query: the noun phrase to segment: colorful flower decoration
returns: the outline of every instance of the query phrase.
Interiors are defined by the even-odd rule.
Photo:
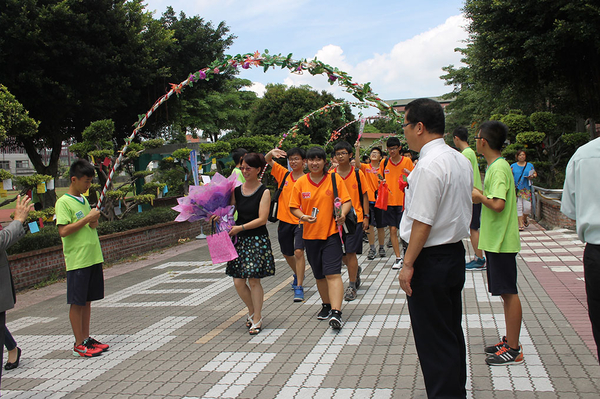
[[[188,86],[192,87],[194,83],[204,80],[209,81],[213,76],[234,70],[239,67],[246,70],[252,66],[263,66],[264,73],[271,68],[287,68],[293,73],[301,74],[307,72],[313,75],[326,75],[330,84],[338,83],[361,102],[369,103],[376,107],[384,114],[393,119],[398,119],[399,116],[394,109],[380,98],[371,90],[370,83],[360,84],[352,82],[352,77],[337,68],[326,64],[316,59],[309,61],[305,59],[294,60],[291,53],[286,56],[278,55],[270,55],[267,49],[263,54],[257,51],[253,53],[240,54],[233,56],[227,54],[224,58],[213,61],[209,66],[189,74],[188,78],[179,84],[171,84],[170,91],[158,99],[146,114],[139,115],[138,120],[134,125],[134,130],[114,163],[96,207],[100,208],[113,179],[115,171],[121,163],[123,155],[131,141],[145,125],[149,117],[165,102],[174,94],[178,95]],[[297,132],[297,126],[283,136],[281,143],[290,133],[294,136]]]

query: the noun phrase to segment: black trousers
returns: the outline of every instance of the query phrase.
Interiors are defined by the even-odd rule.
[[[413,333],[427,392],[428,398],[466,398],[466,349],[462,325],[462,291],[465,281],[465,250],[462,242],[423,248],[414,265],[414,274],[411,282],[412,296],[407,297]]]
[[[584,273],[586,290],[588,307],[588,312],[592,327],[592,331],[597,348],[597,354],[600,363],[600,245],[591,244],[587,243],[585,248],[583,261],[584,267]]]

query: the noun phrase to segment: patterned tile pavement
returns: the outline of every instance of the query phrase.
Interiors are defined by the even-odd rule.
[[[269,227],[278,268],[276,276],[262,280],[265,293],[265,328],[258,336],[249,336],[244,325],[245,311],[230,279],[224,275],[224,265],[211,265],[205,241],[194,241],[158,253],[146,255],[136,262],[117,264],[106,270],[106,299],[93,304],[92,329],[95,337],[112,345],[110,350],[98,358],[82,359],[71,356],[72,339],[63,283],[19,295],[17,308],[8,313],[8,324],[23,352],[20,368],[2,373],[3,398],[392,398],[426,397],[404,295],[398,284],[396,271],[391,270],[392,258],[366,259],[366,253],[358,258],[363,270],[358,300],[343,303],[344,328],[336,334],[315,317],[321,306],[311,272],[307,272],[305,303],[292,302],[291,273],[278,248],[274,224]],[[524,317],[521,339],[526,363],[515,366],[487,367],[482,350],[484,345],[496,343],[505,327],[501,301],[487,293],[485,272],[468,270],[464,292],[464,323],[468,354],[468,397],[476,398],[599,398],[600,394],[600,371],[586,308],[582,263],[583,245],[573,232],[564,230],[545,231],[534,223],[522,235],[522,251],[518,257],[520,293]]]

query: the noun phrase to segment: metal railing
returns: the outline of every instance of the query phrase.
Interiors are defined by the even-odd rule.
[[[535,216],[535,219],[539,221],[541,218],[541,200],[543,199],[553,201],[560,205],[562,197],[563,189],[549,189],[533,185],[532,188],[532,197],[536,200],[532,201],[533,207],[532,212]]]

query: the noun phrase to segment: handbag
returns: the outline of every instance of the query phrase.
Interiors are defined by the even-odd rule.
[[[227,231],[221,231],[207,236],[207,242],[211,259],[214,264],[224,263],[238,258],[238,254],[230,237]],[[215,230],[215,225],[213,221],[212,227],[213,233]]]
[[[353,206],[347,214],[343,226],[343,233],[347,235],[355,234],[357,226],[357,216]],[[331,175],[333,190],[333,195],[336,199],[338,196],[337,186],[334,172],[332,172]],[[335,213],[334,216],[335,219]]]
[[[386,211],[388,206],[388,202],[389,190],[387,183],[384,183],[383,180],[380,180],[377,192],[378,194],[376,199],[375,208],[376,208]],[[384,171],[388,164],[389,158],[386,158],[384,162]]]
[[[276,222],[278,220],[277,216],[278,210],[278,205],[279,197],[283,189],[286,180],[290,173],[290,171],[288,171],[285,175],[280,185],[276,191],[275,191],[271,200],[268,218],[268,221],[272,222]]]
[[[388,206],[388,201],[389,189],[387,184],[380,180],[379,185],[377,192],[379,192],[378,193],[376,201],[374,207],[386,211]]]

